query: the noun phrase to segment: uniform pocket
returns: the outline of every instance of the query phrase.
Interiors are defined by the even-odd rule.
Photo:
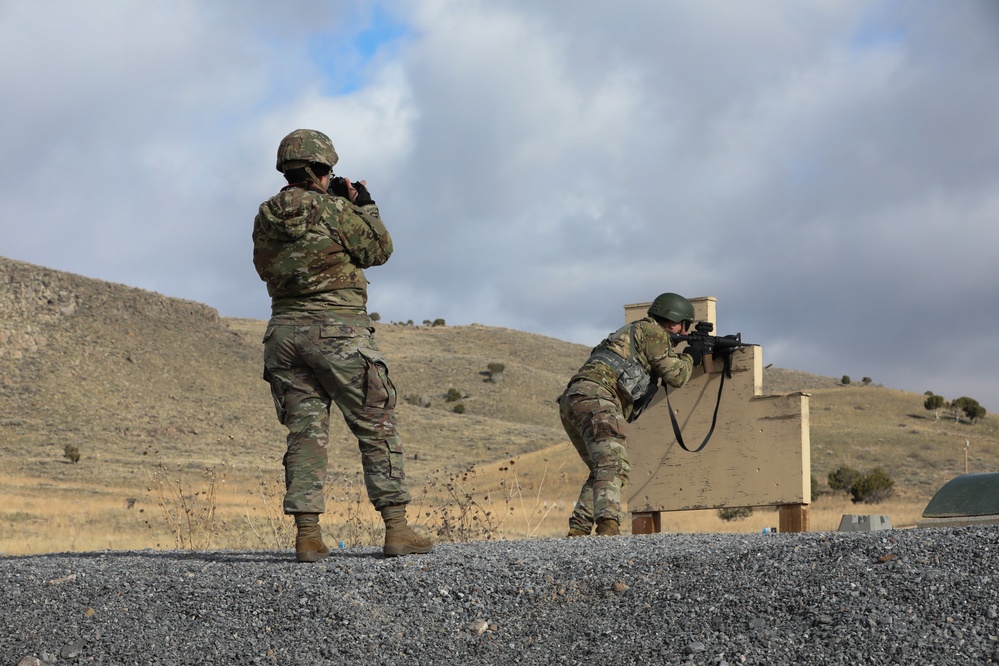
[[[365,407],[386,410],[394,410],[398,398],[396,388],[389,377],[387,366],[379,351],[369,348],[361,347],[357,350],[364,359],[366,364],[365,395]]]

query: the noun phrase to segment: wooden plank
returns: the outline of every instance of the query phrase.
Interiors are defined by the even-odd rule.
[[[647,512],[645,513],[636,513],[632,514],[632,534],[652,534],[661,532],[661,512]]]
[[[778,507],[779,519],[779,532],[807,532],[809,529],[809,521],[808,506],[800,504],[795,505],[782,505]]]

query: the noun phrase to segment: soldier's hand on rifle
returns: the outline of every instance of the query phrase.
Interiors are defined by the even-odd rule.
[[[704,351],[700,343],[692,340],[681,353],[689,355],[692,360],[692,366],[696,367],[702,363]]]

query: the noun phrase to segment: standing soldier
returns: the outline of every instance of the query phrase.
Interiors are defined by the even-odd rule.
[[[294,516],[297,531],[295,549],[298,562],[318,562],[330,553],[321,536],[318,516],[325,511],[324,488],[328,462],[328,432],[331,403],[336,405],[358,442],[368,498],[383,517],[386,531],[383,553],[388,556],[430,552],[433,544],[413,531],[406,522],[406,506],[411,500],[403,469],[403,446],[396,428],[396,390],[388,375],[387,366],[373,339],[374,326],[367,312],[367,283],[362,269],[386,263],[394,247],[364,182],[333,177],[332,168],[339,160],[329,136],[316,130],[297,129],[286,136],[278,146],[276,167],[289,183],[260,207],[253,226],[254,264],[272,299],[272,314],[264,336],[264,379],[269,382],[279,421],[289,430],[284,458],[286,488],[283,511]]]
[[[657,297],[648,310],[648,316],[618,329],[593,349],[588,360],[571,379],[559,399],[561,420],[571,442],[590,471],[569,521],[569,537],[590,535],[595,522],[598,536],[618,536],[622,519],[621,494],[631,472],[626,449],[626,423],[634,421],[655,394],[661,380],[675,387],[685,385],[699,360],[688,353],[676,355],[669,334],[685,332],[695,316],[691,301],[677,294],[665,293]]]

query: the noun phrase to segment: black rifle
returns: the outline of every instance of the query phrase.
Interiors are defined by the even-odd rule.
[[[670,334],[670,338],[673,343],[686,342],[689,350],[699,353],[705,372],[710,374],[714,371],[713,362],[717,357],[723,360],[723,369],[715,408],[710,429],[700,446],[692,451],[685,445],[673,410],[669,402],[668,389],[665,394],[676,441],[686,451],[695,453],[703,449],[712,435],[716,424],[725,376],[731,378],[731,358],[734,351],[739,348],[758,345],[742,342],[740,333],[723,336],[711,336],[714,326],[711,322],[697,322],[694,331],[686,334]]]
[[[709,322],[697,322],[694,331],[686,334],[676,334],[670,333],[670,338],[673,343],[686,342],[689,348],[699,353],[706,373],[714,372],[713,361],[717,357],[723,359],[725,375],[731,378],[731,356],[735,349],[751,346],[758,346],[751,343],[743,343],[741,339],[741,333],[719,336],[710,335],[714,328],[713,324]]]

